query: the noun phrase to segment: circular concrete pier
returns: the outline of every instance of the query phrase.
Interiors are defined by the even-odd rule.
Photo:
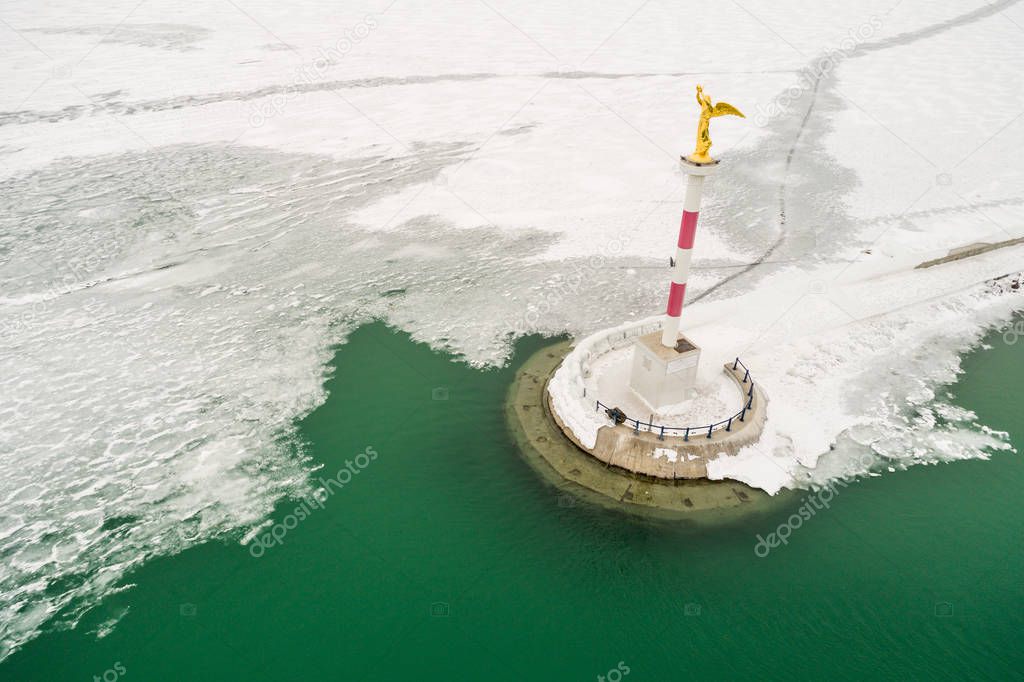
[[[633,322],[600,331],[578,341],[567,354],[551,378],[547,396],[551,413],[563,433],[578,446],[604,463],[636,473],[663,479],[701,479],[710,477],[716,459],[734,455],[760,439],[767,416],[768,398],[738,357],[716,371],[709,364],[694,388],[695,397],[647,416],[650,407],[630,387],[634,384],[628,368],[638,369],[635,360],[642,341],[654,342],[661,323],[656,319]],[[705,389],[714,385],[723,386],[734,396],[724,401],[706,393]],[[619,423],[611,421],[606,410],[622,407]]]
[[[773,496],[735,481],[713,481],[702,478],[661,478],[633,471],[599,459],[581,448],[563,432],[551,411],[546,388],[548,381],[570,350],[572,343],[565,341],[545,348],[531,356],[518,371],[506,401],[506,416],[511,432],[526,460],[548,481],[571,495],[602,505],[646,516],[669,518],[686,518],[699,523],[719,523],[783,507],[791,495],[785,492]]]

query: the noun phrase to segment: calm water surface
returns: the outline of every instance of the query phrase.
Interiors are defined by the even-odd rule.
[[[545,342],[525,340],[510,368],[475,371],[377,324],[360,328],[337,353],[329,400],[300,425],[319,477],[343,480],[318,507],[284,500],[272,516],[280,541],[243,548],[235,537],[204,544],[176,556],[155,559],[130,577],[133,587],[104,601],[76,630],[45,634],[0,665],[0,680],[365,680],[571,680],[786,679],[1018,679],[1024,667],[1018,636],[1024,626],[1024,468],[1018,454],[1002,453],[990,460],[917,468],[853,483],[764,559],[754,555],[755,536],[773,531],[792,509],[710,531],[637,518],[584,504],[569,506],[521,460],[507,439],[501,406],[516,365]],[[965,379],[954,388],[959,403],[976,411],[984,423],[1012,432],[1017,449],[1024,447],[1024,418],[1016,398],[1024,381],[1024,347],[1005,345],[994,335],[992,348],[967,357]],[[111,633],[100,639],[89,631],[129,609]]]

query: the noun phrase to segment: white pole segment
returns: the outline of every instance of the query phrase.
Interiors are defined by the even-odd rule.
[[[681,312],[685,295],[685,288],[688,276],[701,200],[704,179],[704,175],[688,174],[686,191],[674,265],[661,343],[666,347],[674,348],[677,344]]]

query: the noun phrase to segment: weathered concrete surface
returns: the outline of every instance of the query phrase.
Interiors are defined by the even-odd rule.
[[[563,342],[541,350],[524,363],[510,389],[506,405],[506,417],[511,433],[527,461],[546,479],[558,488],[595,503],[642,515],[677,519],[683,517],[698,523],[717,523],[748,516],[754,512],[769,511],[788,504],[791,494],[784,492],[773,497],[739,482],[681,478],[674,480],[641,475],[601,461],[581,449],[564,435],[549,410],[546,389],[547,381],[570,349],[570,342]]]
[[[950,251],[947,256],[923,262],[916,266],[915,269],[921,269],[959,260],[978,255],[998,249],[1016,245],[1024,243],[1024,238],[1016,238],[994,243],[977,243],[955,248]]]
[[[709,439],[706,431],[691,433],[688,440],[683,436],[666,436],[661,440],[656,432],[634,431],[633,427],[624,424],[603,426],[598,432],[597,440],[592,450],[583,446],[565,425],[547,402],[547,406],[566,437],[579,447],[601,461],[633,472],[664,479],[694,479],[707,477],[707,463],[722,455],[735,455],[744,447],[757,441],[762,433],[767,413],[767,397],[755,383],[752,404],[743,421],[735,420],[728,432],[723,428],[713,431]],[[733,370],[730,362],[724,366],[725,371],[734,379],[745,397],[751,384],[743,382],[744,372],[743,367]],[[676,454],[676,462],[671,461],[665,456],[655,456],[657,450],[673,450]]]

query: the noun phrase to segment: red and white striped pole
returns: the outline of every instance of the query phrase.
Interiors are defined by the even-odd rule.
[[[710,174],[716,169],[718,162],[698,165],[683,158],[682,165],[688,176],[680,228],[677,243],[677,248],[666,310],[666,316],[663,324],[662,345],[674,349],[678,342],[680,318],[685,296],[686,285],[695,237],[705,176]]]

